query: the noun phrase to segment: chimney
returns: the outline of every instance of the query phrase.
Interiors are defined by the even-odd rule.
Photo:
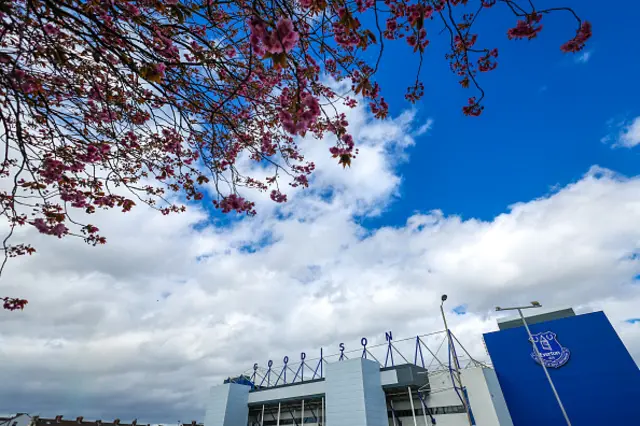
[[[58,423],[60,423],[62,419],[63,416],[61,415],[57,415],[55,418],[55,422]]]
[[[120,419],[118,418],[116,418],[113,422],[114,425],[119,425],[120,423]]]
[[[77,423],[82,424],[83,422],[83,416],[78,416],[80,417],[77,417],[76,421]]]

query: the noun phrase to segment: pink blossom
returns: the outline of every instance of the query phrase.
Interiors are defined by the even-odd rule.
[[[270,196],[271,199],[276,202],[281,203],[286,202],[287,198],[286,194],[282,194],[279,190],[272,190]]]
[[[21,84],[21,88],[24,93],[28,94],[32,93],[36,91],[38,87],[34,80],[35,79],[30,78]]]
[[[88,204],[86,200],[86,196],[81,191],[77,190],[68,190],[61,187],[60,192],[61,199],[64,201],[71,202],[72,207],[77,208],[85,208]]]
[[[592,37],[592,30],[591,23],[585,20],[581,25],[577,32],[575,37],[567,42],[561,46],[561,50],[566,53],[567,52],[577,52],[583,49],[587,40]]]
[[[294,29],[292,21],[290,19],[280,18],[277,24],[277,33],[285,52],[289,52],[294,48],[297,43],[299,39],[299,34]]]
[[[232,194],[225,197],[220,201],[214,201],[214,205],[222,210],[223,213],[228,213],[233,210],[239,213],[245,212],[250,215],[256,214],[254,209],[253,211],[254,203],[248,201],[242,197],[235,194]]]
[[[53,226],[48,224],[41,218],[36,218],[33,222],[29,222],[41,233],[50,235],[54,235],[60,238],[64,235],[69,231],[67,227],[63,224],[59,223]]]
[[[140,15],[141,13],[140,9],[136,6],[130,3],[127,3],[125,6],[126,11],[131,15],[135,17]]]
[[[522,39],[526,38],[530,40],[531,39],[535,38],[542,29],[542,25],[539,24],[543,16],[534,12],[534,13],[527,15],[526,20],[518,20],[516,26],[516,27],[509,29],[507,33],[509,39]]]
[[[167,66],[163,63],[159,63],[154,65],[155,72],[160,75],[161,78],[164,78],[166,67]]]
[[[309,184],[307,175],[306,174],[302,174],[297,176],[294,178],[294,183],[291,184],[291,186],[295,187],[299,186],[308,187]]]
[[[259,55],[264,55],[265,51],[272,54],[286,53],[292,50],[299,40],[299,35],[294,29],[292,21],[286,18],[280,18],[276,25],[276,30],[272,32],[268,31],[264,22],[258,18],[253,17],[248,24],[250,28],[250,36],[249,40],[254,52]]]
[[[46,23],[43,28],[44,30],[47,35],[53,36],[57,35],[60,31],[59,29],[50,23]]]
[[[51,183],[59,181],[62,177],[65,170],[65,166],[61,161],[49,158],[48,158],[43,161],[43,163],[38,173],[44,178],[45,183]]]
[[[226,54],[228,58],[233,58],[235,57],[237,52],[236,51],[234,47],[230,46],[225,49],[225,54]]]

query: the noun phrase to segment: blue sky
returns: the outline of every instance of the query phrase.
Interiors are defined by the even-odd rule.
[[[372,222],[373,226],[402,223],[415,210],[441,209],[446,213],[488,219],[504,211],[512,203],[545,195],[555,186],[564,186],[579,179],[594,163],[626,175],[636,175],[640,170],[640,149],[613,149],[600,139],[612,130],[607,127],[608,119],[619,121],[640,115],[640,90],[636,82],[640,71],[640,48],[632,40],[638,37],[633,17],[640,11],[640,5],[629,3],[622,14],[619,8],[603,7],[602,2],[570,0],[561,4],[574,7],[578,14],[592,22],[595,34],[585,51],[590,53],[588,62],[576,61],[578,55],[561,53],[559,46],[574,33],[574,21],[567,14],[557,13],[543,17],[544,28],[539,37],[531,41],[507,41],[506,30],[516,20],[507,13],[491,9],[492,18],[487,15],[479,28],[479,44],[499,47],[500,55],[497,70],[480,75],[481,82],[487,94],[485,111],[479,119],[462,116],[460,108],[471,92],[460,88],[442,55],[443,36],[432,35],[435,39],[427,53],[423,74],[426,83],[425,96],[418,106],[420,115],[434,119],[434,127],[427,135],[417,138],[416,146],[409,150],[410,160],[399,168],[403,179],[400,197],[385,215]],[[396,66],[406,60],[408,52],[394,43],[378,77],[394,114],[407,107],[403,94],[415,70],[410,66]]]

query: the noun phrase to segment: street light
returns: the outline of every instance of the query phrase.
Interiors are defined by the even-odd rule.
[[[459,363],[451,337],[445,315],[443,305],[447,299],[447,295],[443,294],[441,297],[441,301],[440,308],[443,320],[445,326],[445,330],[449,347],[449,351],[453,352],[453,356],[455,371],[459,387],[462,394],[461,397],[468,419],[470,425],[473,426],[473,422],[471,417],[470,410],[466,396],[464,390],[462,383]],[[454,387],[455,389],[455,382]]]
[[[525,318],[522,312],[523,309],[541,308],[543,306],[537,301],[532,301],[529,306],[523,306],[504,308],[496,307],[496,311],[506,311],[517,310],[527,332],[530,341],[534,349],[534,352],[542,367],[552,390],[568,426],[571,426],[571,423],[557,391],[546,366],[537,347],[534,342],[533,338]]]

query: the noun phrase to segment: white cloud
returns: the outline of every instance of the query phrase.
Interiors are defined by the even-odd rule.
[[[434,120],[431,118],[429,118],[423,125],[418,128],[414,134],[415,136],[419,136],[424,134],[433,128]]]
[[[629,125],[625,126],[623,130],[621,131],[618,143],[622,146],[630,148],[640,144],[640,117],[636,117]]]
[[[592,55],[592,52],[590,51],[583,51],[583,52],[575,58],[576,62],[581,63],[587,63],[590,59]]]
[[[110,239],[106,247],[88,248],[81,241],[53,239],[25,230],[39,249],[37,255],[10,261],[2,282],[2,294],[26,296],[31,302],[24,312],[0,312],[0,374],[7,384],[0,392],[0,410],[107,419],[139,417],[142,422],[168,423],[203,418],[207,388],[258,363],[303,351],[312,354],[322,345],[331,353],[343,341],[348,349],[356,347],[361,336],[384,338],[384,331],[393,330],[395,339],[441,329],[437,308],[441,293],[449,294],[450,308],[466,304],[466,315],[449,315],[454,331],[476,357],[485,358],[480,333],[496,328],[492,306],[538,299],[546,306],[575,306],[581,310],[604,309],[636,358],[640,359],[640,324],[624,323],[640,306],[640,286],[633,281],[640,272],[640,177],[626,178],[596,167],[575,183],[539,199],[523,201],[492,220],[463,219],[437,211],[419,213],[409,217],[403,226],[367,230],[360,225],[357,216],[377,214],[396,195],[401,179],[394,168],[421,129],[412,111],[390,121],[374,123],[360,108],[349,119],[362,147],[352,169],[343,170],[327,156],[327,142],[305,140],[307,155],[319,161],[313,189],[298,191],[280,211],[265,209],[259,215],[224,228],[200,225],[207,213],[192,207],[186,214],[164,217],[142,206],[127,214],[99,212],[96,222]]]
[[[632,148],[640,144],[640,116],[630,121],[624,121],[616,123],[612,120],[609,119],[608,126],[613,129],[611,133],[603,138],[601,141],[612,145],[612,147],[617,147]]]

